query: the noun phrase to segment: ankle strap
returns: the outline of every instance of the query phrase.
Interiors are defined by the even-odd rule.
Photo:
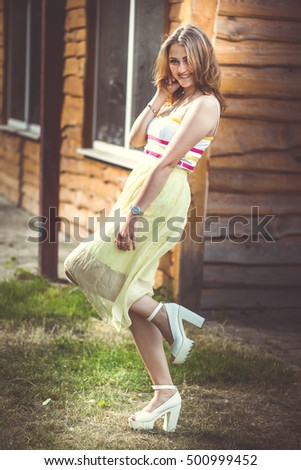
[[[174,385],[152,385],[152,388],[155,390],[164,390],[168,389],[175,390],[178,388]]]
[[[160,302],[151,314],[147,318],[148,321],[152,321],[159,311],[163,305],[163,304],[164,303]]]

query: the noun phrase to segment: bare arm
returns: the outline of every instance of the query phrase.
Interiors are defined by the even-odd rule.
[[[140,147],[146,144],[146,133],[147,127],[152,118],[154,118],[154,114],[147,105],[136,119],[131,129],[129,136],[129,144],[135,147]],[[167,98],[167,94],[158,90],[150,102],[151,106],[158,112],[165,102]]]
[[[140,147],[146,144],[147,138],[146,132],[148,124],[155,115],[147,105],[144,109],[136,119],[130,131],[129,138],[130,145],[136,147]],[[166,101],[170,95],[171,95],[179,88],[179,84],[175,79],[170,78],[166,83],[165,87],[160,89],[158,88],[154,96],[149,103],[157,111],[159,111]]]
[[[207,136],[211,129],[215,127],[217,120],[216,106],[211,99],[207,100],[205,96],[195,100],[186,112],[184,117],[178,130],[175,134],[166,148],[160,160],[145,182],[138,196],[135,201],[135,205],[139,206],[144,212],[150,204],[160,192],[164,185],[171,171],[177,164],[180,159],[203,138]]]
[[[194,102],[187,111],[178,130],[171,140],[158,163],[148,177],[145,182],[139,194],[133,204],[139,206],[144,212],[160,192],[167,180],[169,175],[180,159],[203,138],[215,127],[217,120],[217,115],[216,108],[211,99],[207,100],[204,96]],[[117,248],[125,250],[130,250],[131,242],[135,250],[135,236],[133,223],[130,223],[134,216],[129,212],[126,221],[120,230],[118,236],[122,237],[126,236],[127,240],[123,245],[119,244],[121,240],[117,238]]]

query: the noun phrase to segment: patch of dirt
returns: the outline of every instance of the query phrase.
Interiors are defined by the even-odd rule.
[[[249,346],[254,346],[266,352],[274,355],[278,358],[301,369],[301,326],[296,323],[287,325],[281,324],[274,326],[259,323],[255,324],[246,324],[233,321],[222,323],[208,320],[203,327],[203,334],[206,330],[213,333],[222,336],[229,336],[239,342]]]

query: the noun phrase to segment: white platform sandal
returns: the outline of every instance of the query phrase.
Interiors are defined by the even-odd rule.
[[[190,339],[186,336],[183,324],[183,320],[184,320],[200,328],[203,326],[205,319],[199,315],[182,306],[175,303],[164,303],[160,302],[151,314],[147,319],[148,321],[152,321],[163,306],[165,306],[173,340],[171,347],[171,353],[174,358],[173,363],[176,364],[181,364],[186,361],[191,351],[194,344],[194,341]]]
[[[131,416],[129,419],[129,424],[132,429],[141,430],[149,430],[153,429],[154,424],[157,419],[164,416],[163,429],[168,432],[175,432],[181,408],[181,397],[178,391],[176,386],[172,385],[154,385],[151,387],[155,390],[160,390],[167,389],[176,390],[176,393],[170,397],[167,401],[151,412],[145,411],[140,411],[134,414],[134,420]]]

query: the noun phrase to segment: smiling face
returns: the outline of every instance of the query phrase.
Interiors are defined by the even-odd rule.
[[[187,54],[186,50],[184,46],[178,43],[175,43],[170,46],[169,53],[169,65],[172,76],[176,79],[183,88],[194,86],[195,84],[193,73],[188,63]]]

